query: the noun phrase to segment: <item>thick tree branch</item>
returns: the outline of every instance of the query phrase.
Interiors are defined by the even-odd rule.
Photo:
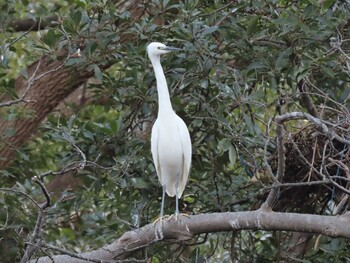
[[[5,129],[13,129],[14,135],[3,138],[4,144],[0,146],[0,168],[4,168],[12,158],[17,148],[30,139],[29,135],[35,132],[37,128],[45,118],[62,100],[94,74],[93,71],[76,71],[63,66],[65,61],[53,61],[48,57],[44,57],[32,64],[28,70],[28,75],[32,76],[27,80],[18,77],[15,84],[18,89],[21,87],[31,87],[21,91],[25,93],[25,99],[33,102],[31,103],[20,102],[17,106],[32,113],[33,117],[29,118],[23,118],[9,121],[0,117],[0,134],[5,133]]]
[[[326,136],[328,136],[331,140],[334,139],[341,143],[345,144],[350,145],[350,141],[348,138],[344,138],[338,135],[332,128],[336,127],[336,125],[332,125],[331,123],[327,122],[327,124],[333,126],[330,130],[326,124],[326,122],[319,118],[317,118],[309,114],[301,112],[291,112],[283,115],[279,116],[281,118],[281,122],[300,119],[305,119],[309,121],[316,126],[316,128]]]
[[[341,216],[330,216],[314,215],[291,213],[284,213],[260,210],[255,211],[241,212],[233,212],[193,215],[194,216],[181,216],[177,222],[173,219],[163,220],[163,228],[159,223],[155,224],[150,224],[138,229],[126,232],[118,239],[112,243],[94,251],[79,254],[79,257],[90,258],[94,260],[99,259],[101,262],[124,258],[135,251],[161,241],[189,241],[195,236],[200,234],[238,230],[252,230],[291,231],[310,233],[316,233],[329,236],[350,238],[350,228],[343,228],[350,223],[350,214],[348,213]],[[63,262],[86,262],[86,260],[75,258],[70,255],[57,255],[52,257],[56,263]],[[43,257],[30,262],[46,263],[44,262],[52,262],[49,257]]]
[[[15,105],[25,112],[29,112],[33,115],[29,118],[24,118],[8,121],[1,117],[0,113],[0,143],[0,169],[5,169],[14,156],[14,154],[23,144],[27,142],[36,131],[39,126],[46,117],[51,112],[66,98],[91,77],[94,75],[94,71],[80,70],[65,67],[65,61],[52,60],[49,56],[44,56],[28,67],[27,71],[30,79],[26,80],[22,77],[17,78],[15,84],[16,91],[19,97],[19,100],[10,101],[6,98],[0,96],[0,107]],[[116,7],[121,13],[127,10],[131,13],[135,20],[142,16],[145,9],[140,0],[124,0],[117,3]],[[39,20],[37,25],[32,21],[14,21],[12,26],[15,30],[22,31],[26,29],[28,31],[42,28],[44,20]],[[127,41],[136,36],[128,33],[120,33],[120,43]],[[106,58],[102,58],[101,61],[100,69],[105,69],[111,66],[114,62],[108,60],[106,63]],[[127,29],[130,24],[126,23],[117,25],[123,32],[123,28]],[[55,20],[55,15],[46,19],[50,23]],[[12,136],[2,136],[10,133]]]
[[[58,25],[59,24],[57,15],[53,15],[42,19],[34,20],[29,18],[25,19],[19,19],[13,20],[9,22],[8,27],[12,30],[16,32],[25,31],[38,31],[44,29],[48,27],[53,27]]]

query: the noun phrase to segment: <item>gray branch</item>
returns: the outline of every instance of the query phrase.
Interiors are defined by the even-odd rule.
[[[172,218],[168,220],[163,220],[163,228],[159,222],[156,224],[149,224],[141,228],[126,232],[118,239],[112,243],[93,251],[79,254],[61,255],[52,256],[55,263],[65,262],[68,263],[78,263],[88,262],[90,257],[92,262],[98,260],[102,262],[124,259],[132,255],[135,251],[161,241],[167,241],[186,242],[191,241],[194,236],[201,234],[239,230],[257,230],[280,231],[291,231],[320,234],[335,237],[344,237],[350,239],[350,228],[343,227],[350,224],[350,214],[348,213],[341,216],[329,216],[276,212],[260,210],[255,211],[241,212],[233,212],[206,214],[202,214],[190,216],[181,216],[177,222]],[[49,257],[42,257],[29,262],[47,263],[52,262]]]

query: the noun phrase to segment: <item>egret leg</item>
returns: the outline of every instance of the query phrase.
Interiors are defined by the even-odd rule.
[[[164,207],[165,197],[166,187],[164,184],[162,187],[162,200],[161,205],[160,216],[160,220],[162,220],[164,213]]]
[[[175,220],[177,220],[178,219],[179,211],[178,191],[179,178],[179,174],[177,174],[176,187],[176,205],[175,216]]]
[[[177,190],[176,193],[176,207],[175,216],[177,220],[177,216],[179,215],[179,203],[178,198],[179,200]]]

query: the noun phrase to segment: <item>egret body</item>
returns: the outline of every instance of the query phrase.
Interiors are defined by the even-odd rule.
[[[175,50],[180,50],[176,48],[168,47],[161,43],[153,42],[147,46],[147,51],[155,73],[158,95],[158,115],[156,120],[152,129],[151,142],[151,151],[158,178],[163,188],[162,200],[160,216],[163,217],[165,191],[169,197],[176,197],[176,207],[175,216],[179,215],[178,200],[182,195],[188,179],[190,169],[192,152],[190,135],[187,127],[183,120],[174,112],[171,102],[166,79],[160,61],[160,56]]]

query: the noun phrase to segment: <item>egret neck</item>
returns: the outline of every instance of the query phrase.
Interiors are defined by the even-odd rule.
[[[166,80],[160,61],[160,56],[153,56],[151,57],[150,58],[151,62],[154,69],[157,85],[158,91],[158,116],[161,115],[168,116],[169,113],[174,113],[171,103],[170,98],[169,92]]]

